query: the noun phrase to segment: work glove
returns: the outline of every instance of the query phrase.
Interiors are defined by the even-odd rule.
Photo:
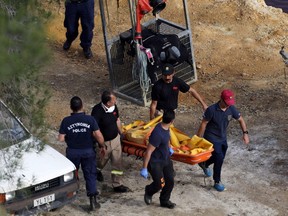
[[[140,171],[140,175],[146,179],[148,178],[148,172],[147,168],[142,168]]]
[[[171,147],[169,147],[169,152],[171,157],[173,155],[174,151]]]

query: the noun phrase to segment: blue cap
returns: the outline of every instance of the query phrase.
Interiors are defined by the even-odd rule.
[[[162,75],[170,75],[174,73],[174,67],[170,64],[167,64],[163,65],[162,71]]]

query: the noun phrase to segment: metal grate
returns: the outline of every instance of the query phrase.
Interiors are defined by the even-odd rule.
[[[58,177],[51,180],[35,185],[34,186],[23,189],[17,191],[16,194],[17,199],[21,199],[26,198],[34,194],[36,194],[43,191],[48,190],[55,187],[60,186],[61,182],[61,177]]]
[[[110,47],[110,54],[112,66],[112,77],[114,85],[113,87],[118,95],[137,103],[145,106],[150,102],[151,96],[151,91],[152,87],[150,86],[148,92],[143,92],[138,82],[132,78],[133,63],[136,59],[127,53],[131,51],[130,44],[121,42],[121,40],[119,39],[113,42]],[[186,47],[189,54],[189,58],[191,59],[192,65],[185,62],[175,66],[175,75],[183,80],[189,84],[195,82],[197,78],[195,71],[193,54],[192,49],[191,32],[188,30],[178,25],[162,19],[159,19],[156,21],[153,20],[142,25],[146,28],[151,29],[156,32],[163,34],[177,34],[180,40]],[[157,79],[161,78],[161,73],[160,70],[157,74]],[[124,33],[129,34],[129,30]]]

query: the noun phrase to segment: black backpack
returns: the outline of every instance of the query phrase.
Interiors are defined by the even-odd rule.
[[[157,81],[157,74],[161,72],[162,66],[166,63],[172,64],[173,66],[177,66],[185,61],[191,65],[192,65],[192,61],[189,57],[189,54],[187,49],[176,34],[165,34],[157,33],[150,29],[144,28],[141,33],[142,37],[142,42],[143,48],[152,54],[152,58],[149,58],[150,55],[147,54],[148,61],[147,62],[147,71],[150,78],[152,84]],[[135,56],[135,44],[130,42],[133,40],[131,32],[127,32],[126,34],[120,35],[121,43],[123,44],[126,42],[130,44],[130,49],[127,53],[132,56]]]

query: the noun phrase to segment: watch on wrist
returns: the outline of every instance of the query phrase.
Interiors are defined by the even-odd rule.
[[[248,133],[247,129],[246,131],[243,131],[243,134],[248,134]]]

